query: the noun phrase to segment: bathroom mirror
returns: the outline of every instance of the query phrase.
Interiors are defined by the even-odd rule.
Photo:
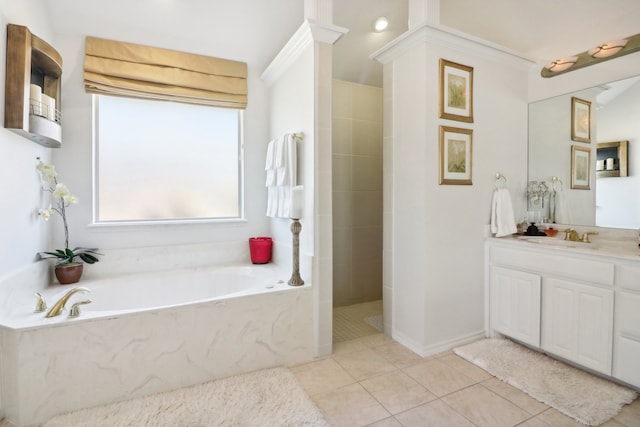
[[[640,76],[638,76],[534,102],[529,105],[529,136],[528,177],[529,181],[545,182],[549,190],[540,204],[529,208],[541,210],[543,218],[552,218],[554,212],[560,211],[556,222],[566,224],[640,229],[640,177],[640,129],[637,125],[637,118],[640,114]],[[597,143],[628,140],[628,177],[596,177]],[[571,134],[572,111],[572,97],[591,103],[591,142],[572,141]],[[589,182],[588,189],[571,189],[572,146],[591,150],[588,178]],[[555,189],[557,197],[552,197]]]

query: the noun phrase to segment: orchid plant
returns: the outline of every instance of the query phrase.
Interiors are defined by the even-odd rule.
[[[77,247],[73,249],[69,249],[69,237],[68,224],[66,214],[66,208],[73,204],[78,204],[78,198],[71,193],[65,184],[58,182],[54,165],[44,163],[38,158],[38,162],[37,169],[40,175],[43,190],[52,194],[53,202],[47,209],[39,209],[38,215],[48,221],[52,215],[56,213],[60,215],[63,221],[65,240],[65,244],[64,249],[57,249],[51,252],[43,252],[39,254],[41,258],[58,258],[57,265],[68,264],[75,262],[73,258],[78,257],[89,265],[99,261],[95,255],[101,255],[97,252],[97,248],[91,248]]]

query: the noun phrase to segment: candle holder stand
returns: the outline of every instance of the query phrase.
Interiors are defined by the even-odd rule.
[[[292,261],[293,269],[292,275],[288,282],[288,285],[293,286],[300,286],[304,284],[304,282],[300,275],[299,270],[299,235],[301,231],[301,225],[298,218],[291,218],[292,222],[291,227],[291,231],[293,236],[293,240],[292,249],[293,257]]]

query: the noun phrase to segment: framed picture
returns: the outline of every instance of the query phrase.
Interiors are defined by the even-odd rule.
[[[572,97],[571,99],[572,103],[571,114],[572,121],[571,126],[571,139],[575,141],[589,143],[591,142],[590,133],[590,116],[591,102]]]
[[[572,145],[571,150],[571,189],[581,189],[590,190],[590,161],[591,149],[589,148]]]
[[[448,119],[466,122],[473,122],[473,68],[442,59],[440,59],[440,118]]]
[[[453,185],[472,185],[472,130],[444,126],[440,126],[440,184]]]

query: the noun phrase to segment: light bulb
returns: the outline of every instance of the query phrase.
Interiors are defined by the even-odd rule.
[[[388,26],[388,21],[386,17],[379,17],[374,21],[373,28],[375,32],[381,32],[385,30]]]

